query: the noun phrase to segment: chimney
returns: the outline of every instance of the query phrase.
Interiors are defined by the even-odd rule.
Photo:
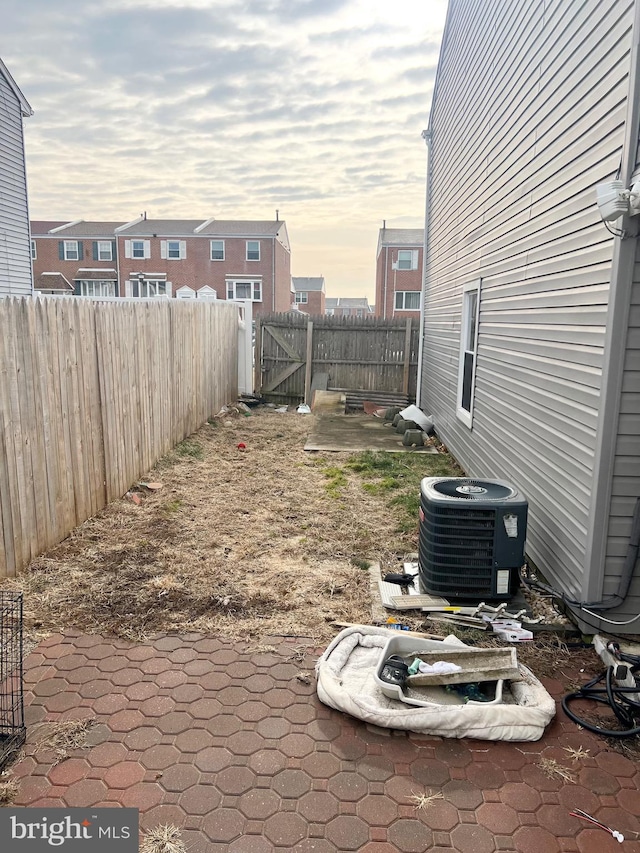
[[[386,230],[386,220],[383,220],[383,230]]]
[[[279,211],[280,210],[276,209],[276,221],[279,221]]]

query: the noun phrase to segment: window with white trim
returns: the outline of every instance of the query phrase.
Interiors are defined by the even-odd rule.
[[[36,242],[32,238],[31,243],[31,256],[32,260],[33,260],[37,259],[37,255]]]
[[[80,280],[75,282],[78,285],[79,295],[83,296],[104,297],[116,297],[115,287],[116,283],[112,280]]]
[[[170,297],[172,292],[171,287],[171,282],[161,279],[152,279],[134,279],[126,282],[126,296],[137,298],[149,298],[166,296]]]
[[[210,240],[210,256],[211,260],[216,261],[225,261],[225,245],[224,240]]]
[[[75,261],[79,260],[79,252],[78,241],[64,241],[64,260],[71,260]]]
[[[420,291],[396,291],[395,296],[395,310],[401,311],[404,310],[420,310]]]
[[[481,280],[477,280],[463,285],[462,302],[461,327],[458,380],[457,397],[457,417],[470,428],[472,427],[477,353],[479,311]]]
[[[251,240],[246,242],[246,261],[260,261],[260,241],[255,241]]]
[[[125,240],[125,258],[141,259],[150,258],[150,241],[144,240]]]
[[[164,259],[175,260],[186,259],[187,253],[186,241],[174,240],[161,240],[160,247],[161,258]]]
[[[304,304],[308,303],[308,293],[303,291],[295,293],[295,304]]]
[[[232,300],[236,300],[247,299],[256,302],[262,302],[262,280],[235,279],[237,280],[227,280],[227,299]]]
[[[100,261],[113,261],[113,247],[111,241],[97,241],[97,259]]]
[[[418,250],[399,250],[397,258],[397,270],[416,270],[418,267]]]

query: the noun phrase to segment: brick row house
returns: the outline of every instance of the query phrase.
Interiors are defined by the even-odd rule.
[[[31,249],[36,292],[103,297],[171,297],[187,299],[250,299],[254,304],[254,314],[289,311],[294,300],[290,273],[290,249],[285,221],[154,220],[143,216],[132,222],[31,222]]]
[[[292,277],[292,283],[294,294],[296,308],[302,312],[312,315],[325,315],[325,278],[321,276],[319,277]]]
[[[424,240],[424,229],[409,229],[387,228],[385,223],[379,234],[376,264],[376,296],[375,300],[376,316],[384,318],[403,317],[420,317],[420,303],[422,283]]]
[[[334,298],[330,297],[325,299],[325,314],[332,316],[357,317],[374,316],[374,307],[369,304],[367,297],[346,297]]]

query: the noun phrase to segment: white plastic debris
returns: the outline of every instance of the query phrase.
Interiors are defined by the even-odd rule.
[[[311,409],[308,405],[303,403],[298,406],[296,411],[300,414],[307,414],[311,413]]]

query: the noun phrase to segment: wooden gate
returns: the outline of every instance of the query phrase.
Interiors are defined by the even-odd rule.
[[[293,312],[259,317],[256,324],[255,391],[270,400],[285,403],[311,402],[312,390],[319,388],[343,391],[358,399],[366,398],[382,402],[414,400],[416,391],[419,338],[419,320],[322,316],[312,316]]]

